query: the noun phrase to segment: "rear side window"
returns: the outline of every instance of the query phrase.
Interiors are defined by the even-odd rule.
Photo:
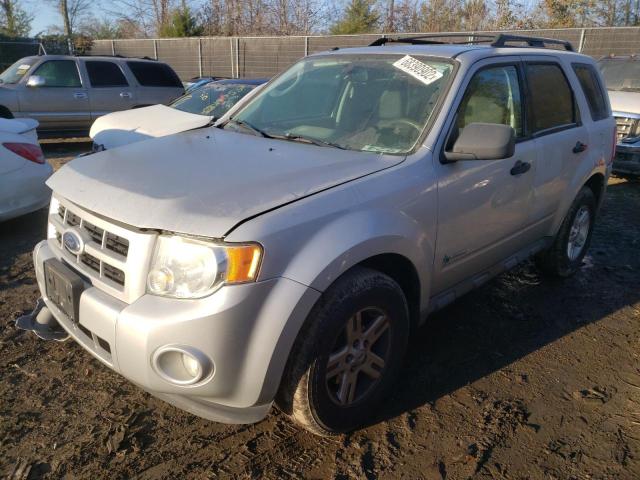
[[[124,75],[120,68],[116,63],[107,61],[86,61],[85,63],[89,78],[92,87],[110,87],[127,86],[128,84]]]
[[[531,100],[531,110],[533,118],[532,125],[533,133],[555,128],[576,124],[576,109],[572,90],[560,66],[556,64],[529,64],[525,65]]]
[[[131,61],[126,63],[133,73],[138,82],[143,86],[156,87],[177,87],[182,88],[183,86],[179,78],[171,68],[165,64],[150,62],[141,62]]]
[[[81,83],[76,63],[74,60],[50,60],[39,66],[32,74],[40,76],[45,80],[45,87],[80,87]]]
[[[586,64],[574,64],[573,68],[575,72],[588,103],[592,119],[596,121],[604,119],[609,116],[608,110],[603,90],[594,68],[590,65]]]

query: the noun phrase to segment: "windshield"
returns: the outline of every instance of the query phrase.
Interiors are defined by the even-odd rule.
[[[256,87],[255,85],[210,82],[202,86],[195,88],[175,101],[169,105],[181,111],[220,118],[243,97]]]
[[[6,69],[0,76],[0,83],[10,84],[14,84],[19,82],[22,77],[29,71],[34,62],[27,59],[23,59],[18,61]]]
[[[599,61],[598,63],[604,79],[607,89],[619,91],[635,91],[640,92],[640,61],[628,58],[609,58]]]
[[[412,150],[428,121],[452,71],[452,64],[443,60],[437,61],[426,57],[397,55],[340,55],[313,57],[300,61],[266,87],[224,127],[244,132],[249,132],[353,150],[397,154],[402,154]]]

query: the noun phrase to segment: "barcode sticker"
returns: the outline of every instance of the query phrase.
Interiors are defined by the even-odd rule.
[[[417,79],[427,85],[429,85],[443,77],[443,73],[437,70],[431,66],[420,61],[408,55],[407,55],[394,63],[392,65]]]

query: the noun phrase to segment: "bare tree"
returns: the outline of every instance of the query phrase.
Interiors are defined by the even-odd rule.
[[[109,14],[126,23],[137,26],[137,30],[144,36],[158,35],[164,26],[170,22],[171,15],[177,4],[176,0],[111,0],[110,6],[107,10]]]
[[[69,38],[73,36],[75,28],[89,12],[92,4],[91,0],[49,0],[49,3],[53,4],[57,9],[63,20],[63,34]]]
[[[29,33],[33,16],[24,10],[17,0],[0,0],[0,33],[12,37],[27,36]]]

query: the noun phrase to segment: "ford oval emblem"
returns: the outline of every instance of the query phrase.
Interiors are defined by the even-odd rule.
[[[82,238],[80,234],[74,230],[66,230],[63,234],[62,238],[62,242],[65,248],[71,253],[75,255],[81,254],[84,248],[84,243]]]

